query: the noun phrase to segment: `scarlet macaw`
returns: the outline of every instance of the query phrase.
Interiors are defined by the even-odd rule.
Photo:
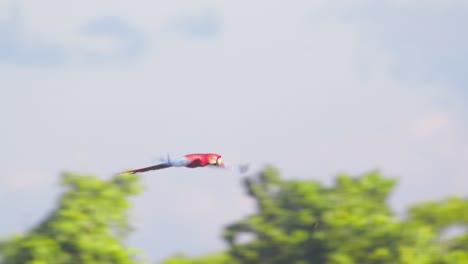
[[[149,171],[163,169],[171,167],[180,167],[193,168],[204,167],[208,166],[234,170],[240,173],[245,173],[248,169],[248,165],[243,165],[235,167],[231,167],[226,165],[222,160],[221,155],[216,153],[196,153],[192,154],[188,154],[174,159],[169,158],[161,160],[164,162],[153,166],[130,170],[122,173],[136,173]]]

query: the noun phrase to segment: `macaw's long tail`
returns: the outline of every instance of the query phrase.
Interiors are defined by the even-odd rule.
[[[143,172],[154,170],[164,169],[167,168],[172,167],[172,165],[168,163],[162,163],[157,165],[146,167],[132,170],[121,172],[124,173],[129,173],[133,174]]]

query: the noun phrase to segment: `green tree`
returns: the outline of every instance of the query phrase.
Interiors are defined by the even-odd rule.
[[[394,215],[387,204],[387,199],[396,184],[396,179],[383,177],[376,171],[353,177],[343,174],[336,177],[335,184],[329,188],[316,181],[282,180],[275,168],[269,167],[257,177],[253,179],[246,179],[245,184],[249,195],[254,198],[257,204],[258,212],[252,216],[228,226],[225,231],[225,238],[230,246],[230,252],[235,259],[242,263],[298,263],[339,264],[368,263],[372,264],[397,263],[432,263],[436,264],[449,263],[468,263],[466,245],[467,238],[465,234],[446,241],[440,239],[440,230],[451,224],[466,223],[468,201],[460,199],[451,200],[447,203],[437,204],[424,204],[412,207],[410,211],[411,218],[405,220],[399,219]],[[252,238],[249,242],[241,243],[237,241],[242,234],[248,234]]]
[[[439,243],[443,255],[436,263],[468,263],[468,200],[457,197],[448,197],[440,201],[429,201],[412,206],[409,210],[409,220],[424,225],[428,225],[434,228],[437,233],[437,240]],[[453,227],[458,229],[458,234],[446,237],[444,234]]]
[[[226,252],[216,252],[218,253],[214,253],[198,257],[192,258],[189,257],[183,254],[177,254],[168,258],[161,263],[164,264],[240,264],[238,261],[233,258]]]
[[[70,173],[63,173],[61,185],[67,188],[59,200],[58,208],[52,212],[36,227],[26,234],[16,236],[0,243],[1,263],[6,264],[46,264],[93,263],[132,264],[137,262],[132,258],[139,252],[124,247],[121,241],[131,229],[127,220],[126,209],[130,206],[129,197],[138,193],[143,190],[136,175],[123,174],[114,176],[109,180],[101,180],[93,176]]]
[[[257,205],[257,212],[247,218],[228,225],[225,230],[224,236],[229,246],[227,253],[222,252],[195,258],[180,256],[167,259],[163,264],[229,264],[233,263],[278,264],[288,263],[305,264],[455,264],[468,263],[468,235],[466,231],[468,220],[468,200],[455,197],[451,197],[441,201],[432,201],[410,206],[407,219],[399,217],[392,212],[387,203],[388,198],[397,183],[397,179],[383,177],[377,170],[354,177],[346,174],[338,174],[333,185],[328,187],[314,180],[282,180],[277,170],[269,165],[263,172],[253,178],[246,178],[244,182],[248,195],[254,199]],[[462,227],[458,235],[446,237],[446,230],[454,226]],[[241,241],[244,235],[248,237],[248,241]]]

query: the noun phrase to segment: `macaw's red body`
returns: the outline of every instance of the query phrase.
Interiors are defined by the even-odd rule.
[[[185,167],[192,168],[200,167],[204,167],[209,165],[213,165],[217,166],[224,167],[222,160],[220,155],[216,153],[197,153],[193,154],[188,154],[183,156],[186,158],[186,162]]]
[[[164,162],[160,164],[148,167],[126,171],[124,173],[133,173],[144,172],[152,170],[157,170],[172,167],[180,167],[193,168],[204,167],[208,166],[228,169],[226,165],[222,160],[220,154],[214,153],[195,153],[193,154],[189,154],[179,157],[172,159],[168,158],[163,160]],[[240,173],[247,171],[249,165],[243,165],[241,166],[229,168],[230,169],[234,169]]]

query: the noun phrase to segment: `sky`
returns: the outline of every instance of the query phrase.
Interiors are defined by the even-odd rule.
[[[0,0],[0,121],[0,164],[4,171],[0,179],[1,238],[24,231],[38,223],[52,209],[61,190],[57,184],[63,171],[74,171],[106,178],[121,170],[153,164],[166,153],[176,156],[192,152],[220,152],[227,163],[251,163],[251,176],[267,164],[274,164],[286,179],[310,179],[331,183],[337,173],[344,172],[354,175],[377,169],[388,177],[398,177],[399,183],[389,201],[396,212],[403,212],[408,205],[427,199],[439,199],[448,195],[466,195],[468,183],[468,1],[457,0],[314,1],[148,1],[118,1]],[[126,243],[141,249],[151,260],[161,260],[179,251],[193,256],[222,249],[226,244],[221,240],[223,227],[255,211],[253,201],[248,198],[241,183],[243,176],[216,170],[175,169],[142,174],[145,191],[132,200],[131,219],[137,230]]]

